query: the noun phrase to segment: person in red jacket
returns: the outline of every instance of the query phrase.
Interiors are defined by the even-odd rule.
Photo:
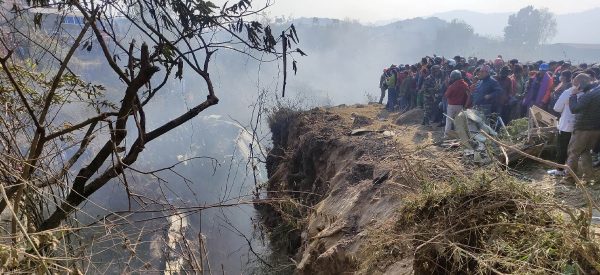
[[[444,138],[446,138],[448,133],[452,128],[453,125],[452,122],[456,115],[462,111],[466,103],[468,95],[469,87],[467,83],[463,80],[461,71],[455,70],[450,73],[450,84],[446,90],[444,96],[446,97],[448,104],[447,109],[445,130],[444,131]]]

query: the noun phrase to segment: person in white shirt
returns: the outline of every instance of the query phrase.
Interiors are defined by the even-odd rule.
[[[571,111],[569,105],[569,98],[571,95],[574,87],[572,87],[562,92],[562,93],[557,100],[553,108],[555,112],[560,113],[560,118],[557,127],[558,130],[556,156],[556,163],[561,164],[565,164],[568,154],[568,147],[574,127],[575,121],[575,115]],[[548,170],[548,174],[558,176],[565,176],[566,172],[561,169]],[[567,74],[569,78],[571,77],[570,72]]]

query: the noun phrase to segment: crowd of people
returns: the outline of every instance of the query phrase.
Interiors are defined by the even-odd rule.
[[[448,137],[454,117],[464,109],[473,108],[488,119],[497,119],[507,126],[512,120],[528,116],[531,107],[536,106],[559,117],[556,162],[567,165],[576,171],[580,159],[584,176],[590,177],[593,171],[591,165],[598,166],[600,161],[593,162],[592,155],[597,156],[600,152],[600,113],[596,108],[600,107],[600,64],[591,65],[585,64],[573,65],[567,61],[559,61],[523,63],[516,59],[505,61],[501,55],[493,60],[456,56],[452,59],[447,59],[437,56],[421,58],[419,63],[411,65],[392,65],[384,70],[380,78],[381,96],[378,103],[382,104],[387,93],[386,109],[391,112],[399,111],[404,112],[414,108],[424,108],[422,124],[429,127],[431,123],[439,123],[439,127],[444,127],[444,138]],[[548,173],[558,176],[568,176],[564,170],[552,170]]]

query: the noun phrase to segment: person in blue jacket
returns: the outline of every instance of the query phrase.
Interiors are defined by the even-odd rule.
[[[502,92],[502,89],[500,85],[497,80],[493,78],[490,74],[491,68],[487,65],[482,65],[479,70],[478,77],[480,80],[476,87],[475,91],[472,95],[472,103],[474,108],[484,113],[486,117],[490,115]]]

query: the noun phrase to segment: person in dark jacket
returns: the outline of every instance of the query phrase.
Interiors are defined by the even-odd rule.
[[[512,72],[509,66],[504,66],[500,71],[498,81],[502,89],[502,91],[498,99],[496,107],[496,112],[500,114],[502,119],[505,124],[507,124],[511,121],[512,117],[511,116],[512,106],[515,99],[515,93],[513,89],[513,82],[511,78],[509,78]]]
[[[491,77],[490,72],[491,68],[487,65],[483,65],[479,68],[478,77],[479,81],[475,90],[472,96],[472,104],[474,108],[483,112],[486,117],[490,115],[492,111],[494,103],[497,101],[502,92],[502,89],[500,85],[495,79]]]
[[[403,95],[401,95],[401,88],[402,84],[407,76],[406,72],[403,68],[405,67],[401,65],[398,69],[397,73],[395,90],[396,90],[395,102],[394,106],[393,111],[399,111],[404,103],[402,102],[403,100]]]
[[[414,65],[410,67],[410,80],[409,91],[408,95],[409,109],[416,108],[417,106],[417,93],[418,89],[417,78],[417,74],[418,70],[416,66],[414,66]]]
[[[407,70],[403,71],[404,76],[399,90],[399,100],[400,110],[403,112],[408,110],[411,106],[412,99],[413,95],[414,92],[413,92],[415,84],[414,83],[414,79],[411,74],[410,70]]]
[[[422,88],[425,81],[424,81],[429,75],[429,71],[425,65],[423,65],[418,74],[416,78],[417,85],[416,90],[418,91],[417,94],[416,103],[417,107],[422,108],[424,108],[423,99],[424,96]]]
[[[518,118],[522,117],[525,109],[522,104],[521,104],[525,96],[527,87],[528,79],[528,74],[525,70],[529,66],[525,65],[516,64],[513,69],[513,73],[511,76],[513,83],[513,91],[515,95],[516,102],[512,106],[512,111],[511,118]]]
[[[596,84],[592,83],[592,78],[586,74],[579,74],[573,81],[574,88],[569,99],[569,106],[572,113],[575,114],[575,120],[574,131],[569,142],[567,164],[573,171],[577,171],[578,165],[580,158],[584,177],[590,177],[592,174],[592,160],[590,152],[594,147],[600,138],[600,112],[598,112],[598,106],[600,106],[600,87]],[[584,95],[577,97],[581,92]]]
[[[441,67],[438,65],[434,65],[431,69],[431,73],[424,81],[422,89],[424,109],[424,116],[423,120],[422,125],[429,126],[434,110],[437,106],[435,104],[435,98],[437,93],[441,90],[443,83]]]

